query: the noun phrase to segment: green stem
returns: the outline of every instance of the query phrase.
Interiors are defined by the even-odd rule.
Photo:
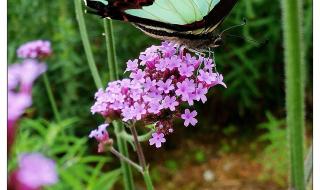
[[[116,62],[116,54],[114,42],[113,29],[111,20],[107,19],[104,19],[104,26],[106,39],[107,53],[110,77],[109,78],[110,80],[114,80],[118,78],[117,69],[118,71],[118,66]],[[128,158],[129,157],[128,148],[127,141],[126,143],[125,139],[121,138],[121,134],[124,130],[124,126],[115,120],[113,123],[115,128],[115,133],[117,140],[119,152],[124,156]],[[124,179],[124,185],[126,190],[131,190],[135,189],[134,186],[133,176],[131,168],[125,161],[121,160],[120,159],[122,171],[124,176],[123,181]]]
[[[137,132],[135,128],[135,127],[134,123],[130,128],[131,131],[134,139],[134,144],[135,144],[140,165],[142,167],[143,171],[143,176],[147,189],[148,190],[154,190],[151,178],[149,174],[149,169],[147,165],[146,164],[145,158],[140,142],[138,140],[138,136]]]
[[[149,139],[154,131],[155,130],[151,130],[145,134],[138,136],[138,140],[139,142],[143,142]],[[134,141],[134,137],[126,132],[127,131],[123,130],[120,135],[121,135],[121,137],[127,141],[131,141],[130,142]]]
[[[283,23],[284,31],[285,62],[286,86],[286,104],[287,116],[288,136],[288,140],[290,156],[290,187],[296,190],[305,190],[304,175],[303,151],[304,143],[304,72],[302,34],[302,1],[298,0],[282,0]]]
[[[143,172],[143,176],[147,189],[148,190],[154,190],[154,189],[151,178],[149,174],[148,166]]]
[[[103,86],[96,67],[88,37],[82,10],[81,4],[81,0],[74,0],[76,15],[82,40],[85,50],[86,55],[87,57],[90,70],[97,88],[102,88]],[[124,160],[120,160],[123,173],[124,177],[124,182],[125,190],[134,190],[133,175],[130,167]],[[115,127],[115,132],[118,144],[119,151],[123,156],[128,157],[128,150],[126,141],[120,137],[120,134],[123,129],[122,125],[115,121],[113,123]],[[115,62],[116,56],[115,51],[112,34],[112,26],[106,28],[106,34],[107,36],[111,35],[111,40],[107,40],[108,57],[112,56],[113,60],[112,64],[116,67],[116,60]],[[110,70],[111,73],[117,73],[117,66],[115,71]],[[111,76],[109,80],[114,80]],[[109,69],[113,68],[112,65]]]
[[[109,19],[104,19],[103,22],[105,32],[105,36],[107,48],[107,58],[109,70],[109,79],[110,81],[115,80],[117,75],[115,71],[114,64],[117,61],[115,60],[112,52],[114,52],[115,53],[113,44],[113,37],[111,28],[111,23]]]
[[[84,48],[88,63],[90,70],[94,80],[95,84],[98,88],[102,88],[103,87],[102,82],[100,77],[96,66],[95,63],[91,47],[89,41],[87,31],[83,14],[81,0],[74,0],[76,16],[78,22],[80,33]]]
[[[108,63],[110,71],[110,80],[113,80],[118,79],[119,75],[119,68],[117,63],[115,45],[113,33],[112,21],[109,19],[104,19],[104,25],[106,40],[107,49],[107,53]]]
[[[117,143],[119,151],[123,156],[128,158],[129,156],[127,145],[126,141],[120,136],[121,133],[124,129],[122,124],[117,121],[113,121],[114,128],[115,130],[115,134],[117,139]],[[132,172],[131,168],[128,163],[127,164],[124,160],[120,160],[121,163],[121,167],[124,177],[123,176],[125,190],[134,190],[134,184]]]
[[[120,153],[112,147],[111,146],[110,152],[112,153],[119,158],[119,159],[124,161],[131,165],[131,166],[135,168],[140,172],[142,173],[143,172],[142,167],[131,160]]]
[[[56,122],[60,122],[61,120],[60,114],[57,108],[57,105],[55,100],[53,94],[50,83],[48,77],[46,73],[44,73],[43,76],[43,78],[45,86],[49,99],[54,115]]]

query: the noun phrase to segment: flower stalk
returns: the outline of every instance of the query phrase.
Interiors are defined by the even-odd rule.
[[[304,67],[302,31],[302,1],[296,0],[282,0],[282,5],[284,36],[285,57],[286,93],[286,104],[287,118],[288,136],[288,140],[290,159],[290,185],[292,189],[301,190],[305,190],[304,175],[304,159],[303,161],[304,153],[304,79]]]
[[[142,168],[142,172],[143,176],[147,189],[148,190],[154,190],[151,178],[149,174],[148,168],[146,164],[145,157],[140,143],[138,139],[138,135],[134,123],[130,128],[131,132],[133,136],[134,142],[136,149],[140,165]]]
[[[131,160],[120,153],[112,147],[110,149],[111,154],[112,153],[119,158],[119,159],[124,161],[131,165],[133,167],[137,169],[138,171],[142,173],[143,169],[142,171],[142,167]]]
[[[91,47],[89,41],[87,31],[83,14],[81,0],[74,0],[76,16],[78,23],[81,37],[85,52],[90,70],[94,80],[95,84],[98,87],[96,88],[101,88],[103,87],[102,82],[97,69],[94,59]]]
[[[109,70],[109,80],[112,81],[116,79],[118,79],[118,68],[116,58],[116,53],[115,49],[113,32],[112,21],[109,19],[104,19],[103,22],[105,33],[105,37],[107,49],[107,58]]]
[[[120,152],[124,157],[128,157],[129,153],[128,152],[128,147],[126,142],[122,137],[121,139],[121,134],[124,129],[121,123],[117,121],[114,121],[113,124],[115,130],[114,131],[116,136],[118,148]],[[125,190],[134,190],[134,184],[132,171],[130,167],[124,160],[120,160],[121,164],[121,168],[124,176],[123,177]]]
[[[43,76],[43,78],[45,86],[49,99],[54,115],[56,121],[59,122],[61,121],[61,119],[59,111],[58,111],[56,102],[54,98],[52,90],[48,77],[46,73],[44,73]]]
[[[81,37],[84,47],[90,70],[97,88],[102,88],[102,82],[96,67],[91,48],[89,41],[87,32],[83,15],[82,8],[81,0],[74,0],[74,1],[76,16],[79,26]],[[133,177],[131,169],[129,165],[123,161],[121,159],[121,167],[123,172],[124,178],[124,184],[125,190],[134,190],[133,179]],[[121,139],[119,135],[121,131],[121,126],[116,122],[114,122],[116,136],[117,138],[118,147],[121,154],[127,157],[128,155],[128,149],[125,140]],[[115,57],[115,52],[110,50],[111,51],[108,50],[109,54],[108,57],[112,56]],[[113,41],[108,40],[107,47],[111,46],[114,47],[114,45],[112,45]],[[106,35],[111,31],[107,30]],[[115,72],[110,70],[110,73],[115,73]],[[111,64],[115,65],[115,62]],[[109,69],[112,68],[111,66]],[[112,78],[109,79],[112,80]]]
[[[145,134],[138,136],[138,141],[141,142],[147,141],[151,136],[153,132],[154,134],[154,130],[151,130]],[[122,138],[129,142],[133,142],[134,141],[134,137],[126,132],[126,131],[123,130],[120,135],[121,135],[121,139]]]
[[[113,29],[111,20],[107,19],[104,19],[104,26],[106,39],[107,53],[107,57],[109,69],[109,80],[114,80],[118,78],[118,67],[116,59],[115,43],[114,42]],[[113,124],[115,129],[115,133],[117,140],[118,148],[120,152],[123,156],[128,158],[129,157],[127,141],[126,143],[125,139],[121,138],[121,134],[124,130],[123,125],[117,121],[114,121]],[[124,185],[126,190],[133,190],[134,188],[134,184],[132,171],[129,165],[124,160],[120,160],[121,164],[122,171],[124,176]]]
[[[138,139],[138,135],[135,127],[134,124],[130,127],[131,132],[133,136],[134,142],[136,148],[139,161],[139,162],[143,169],[144,171],[146,168],[146,163],[143,151],[142,150],[141,144],[140,143]]]

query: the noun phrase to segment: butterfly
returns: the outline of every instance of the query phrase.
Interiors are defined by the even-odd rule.
[[[216,33],[215,31],[237,2],[237,0],[85,0],[86,6],[90,8],[91,13],[101,16],[101,17],[130,22],[136,27],[148,35],[157,39],[171,41],[188,47],[189,48],[199,50],[212,47],[218,47],[221,42],[221,35]]]

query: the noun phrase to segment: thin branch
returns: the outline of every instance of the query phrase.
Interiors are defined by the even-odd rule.
[[[146,168],[146,163],[143,151],[142,150],[141,144],[140,143],[138,139],[138,135],[136,129],[135,130],[135,125],[133,124],[130,128],[132,134],[134,139],[134,141],[137,151],[139,162],[143,169],[144,171]]]
[[[143,173],[143,171],[142,167],[137,164],[131,160],[120,153],[115,149],[112,146],[110,149],[111,154],[112,153],[120,159],[126,162],[132,166],[132,167],[136,168],[139,172]]]

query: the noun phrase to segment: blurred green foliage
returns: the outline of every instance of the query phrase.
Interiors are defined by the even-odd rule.
[[[260,161],[263,167],[264,171],[263,175],[260,177],[265,180],[268,179],[269,181],[272,175],[272,180],[276,181],[280,186],[285,186],[287,181],[287,176],[289,165],[287,159],[289,153],[287,147],[287,131],[285,127],[285,119],[278,119],[269,112],[267,112],[266,115],[268,119],[266,122],[259,124],[258,128],[266,130],[266,133],[260,136],[258,140],[269,144],[264,149]]]
[[[196,151],[194,155],[194,158],[197,163],[204,163],[206,160],[206,156],[204,151],[200,149]]]
[[[93,155],[88,150],[87,146],[88,142],[88,138],[85,136],[81,138],[66,134],[66,128],[72,128],[77,123],[77,119],[72,118],[56,123],[51,123],[43,119],[32,119],[24,118],[19,124],[19,133],[17,134],[15,143],[10,156],[9,171],[17,168],[17,160],[22,153],[39,152],[56,161],[59,178],[59,182],[53,186],[47,188],[59,190],[72,189],[78,190],[85,189],[92,190],[111,189],[114,184],[120,177],[120,170],[109,168],[107,173],[101,169],[107,165],[112,159],[103,155]]]

